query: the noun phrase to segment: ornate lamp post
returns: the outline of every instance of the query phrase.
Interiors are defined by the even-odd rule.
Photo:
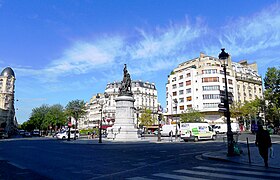
[[[156,141],[161,141],[161,130],[160,132],[161,124],[161,120],[162,116],[161,118],[162,110],[161,105],[158,109],[158,140]]]
[[[99,143],[102,143],[102,126],[103,116],[102,118],[103,107],[106,103],[106,98],[107,98],[109,97],[107,93],[104,93],[104,99],[103,101],[99,99],[101,98],[99,94],[95,97],[98,99],[98,102],[97,102],[100,106],[100,113],[101,115],[99,125]]]
[[[76,140],[76,133],[78,126],[78,116],[79,114],[78,113],[80,109],[79,107],[74,107],[75,115],[75,127],[74,136],[74,140]]]
[[[225,48],[222,48],[221,51],[222,51],[218,56],[221,61],[223,61],[222,67],[223,67],[225,82],[225,100],[224,104],[226,109],[226,116],[227,122],[227,132],[228,150],[228,156],[233,156],[234,154],[233,138],[233,134],[231,130],[230,114],[229,105],[228,91],[227,84],[227,78],[226,67],[228,64],[228,60],[229,54],[225,52]]]
[[[177,99],[175,99],[173,100],[175,105],[176,111],[176,128],[175,132],[176,130],[175,135],[175,139],[177,142],[178,138],[178,129],[177,128],[178,124],[177,117],[178,119],[177,114],[177,107],[178,103]]]
[[[138,129],[139,128],[138,124],[139,122],[139,118],[140,108],[138,107],[136,108],[134,108],[136,115],[136,128]]]

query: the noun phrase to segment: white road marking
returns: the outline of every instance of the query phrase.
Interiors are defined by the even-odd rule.
[[[181,169],[183,170],[176,170],[173,172],[185,173],[193,175],[200,175],[210,177],[208,176],[219,178],[228,178],[238,180],[260,180],[262,179],[254,178],[246,177],[235,175],[215,173],[198,171],[196,171]],[[231,172],[233,172],[232,169]],[[234,171],[235,173],[235,170]]]
[[[245,174],[252,175],[262,175],[268,177],[266,176],[275,177],[280,177],[280,173],[276,173],[264,172],[250,171],[240,170],[234,169],[234,174],[235,173]],[[219,171],[223,172],[227,172],[232,173],[233,171],[232,169],[219,168],[215,167],[211,167],[197,166],[199,167],[195,167],[194,169],[207,170]]]
[[[153,176],[156,176],[166,178],[180,180],[189,180],[187,179],[192,180],[206,180],[208,179],[199,178],[184,176],[180,175],[176,175],[164,173],[156,173],[158,174],[153,174]]]

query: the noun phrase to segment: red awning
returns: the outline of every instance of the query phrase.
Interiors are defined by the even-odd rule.
[[[107,129],[108,127],[112,127],[112,125],[102,125],[102,129]]]

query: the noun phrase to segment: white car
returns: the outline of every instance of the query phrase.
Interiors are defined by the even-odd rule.
[[[68,130],[66,130],[61,132],[60,132],[56,135],[57,139],[67,139],[68,137]],[[76,132],[76,138],[78,139],[80,137],[79,130],[71,129],[70,132],[70,138],[73,139],[74,139],[75,135],[75,130]]]

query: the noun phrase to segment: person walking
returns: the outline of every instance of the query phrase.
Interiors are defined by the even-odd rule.
[[[173,131],[171,130],[169,133],[170,141],[173,142],[173,138],[172,140],[173,135]]]
[[[256,141],[255,143],[257,147],[258,145],[259,153],[263,159],[265,164],[265,167],[268,167],[268,157],[269,149],[272,145],[270,136],[268,131],[263,129],[263,127],[262,125],[258,125],[258,128],[256,136]]]

